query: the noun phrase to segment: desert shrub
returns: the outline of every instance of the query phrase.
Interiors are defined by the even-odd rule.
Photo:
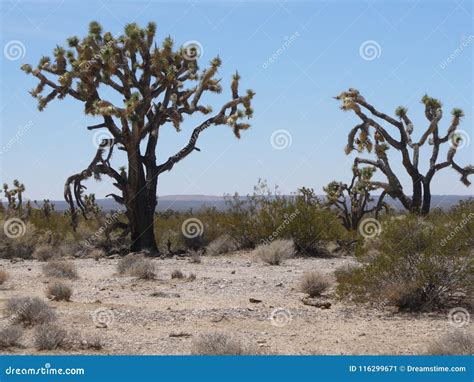
[[[11,347],[20,346],[20,342],[19,342],[23,335],[24,331],[22,327],[16,325],[10,326],[0,330],[0,349],[6,349]]]
[[[191,282],[195,280],[196,279],[196,275],[194,273],[190,273],[187,277],[186,279]]]
[[[444,222],[413,216],[407,216],[401,221],[397,219],[390,219],[383,224],[380,236],[374,240],[368,240],[365,245],[365,249],[370,255],[361,254],[362,265],[348,272],[337,274],[338,290],[341,296],[351,297],[361,301],[383,301],[397,306],[402,310],[418,311],[435,309],[449,304],[450,298],[455,295],[466,297],[473,269],[473,259],[464,243],[452,239],[440,245],[440,241],[447,236],[452,228]]]
[[[171,278],[174,279],[182,279],[186,276],[179,270],[174,270],[171,274]]]
[[[238,355],[249,354],[249,351],[244,347],[240,341],[224,333],[213,332],[211,333],[202,334],[193,341],[192,352],[197,355]]]
[[[0,285],[4,284],[9,278],[9,274],[6,270],[0,269]]]
[[[220,236],[216,239],[209,243],[209,244],[206,248],[206,254],[211,256],[229,253],[238,249],[238,246],[234,239],[227,234]]]
[[[55,278],[63,278],[74,279],[78,278],[78,275],[76,267],[72,262],[63,260],[54,260],[50,261],[43,265],[43,273],[47,276]]]
[[[312,297],[320,296],[324,292],[331,286],[331,279],[326,275],[321,272],[314,271],[305,273],[299,283],[298,288],[301,292],[305,293]]]
[[[20,323],[26,326],[31,326],[39,324],[47,323],[54,320],[56,316],[54,312],[46,302],[36,297],[14,297],[7,300],[5,309],[7,314],[13,316],[12,321],[16,323]]]
[[[258,244],[271,242],[277,239],[292,239],[297,252],[306,255],[315,255],[326,254],[325,247],[326,243],[333,240],[344,240],[348,234],[332,210],[322,207],[313,190],[303,188],[299,190],[298,194],[290,197],[280,195],[277,188],[272,192],[264,181],[260,181],[254,189],[254,193],[243,199],[237,194],[232,197],[227,197],[226,201],[228,205],[226,230],[234,241],[242,248],[253,248]]]
[[[264,262],[270,265],[279,265],[286,259],[290,258],[294,256],[295,250],[292,240],[276,240],[268,244],[263,244],[258,246],[253,252],[254,257],[259,259]]]
[[[4,229],[0,229],[0,258],[9,258],[18,257],[26,259],[29,259],[38,243],[39,238],[39,234],[35,226],[30,223],[25,223],[23,227],[17,226],[20,230],[21,234],[16,237],[8,237],[4,231]],[[0,227],[4,227],[6,220],[0,220]]]
[[[35,331],[34,336],[34,343],[37,350],[52,350],[60,348],[66,348],[68,344],[68,335],[67,331],[63,329],[59,326],[55,324],[46,323],[38,326]]]
[[[190,256],[189,260],[191,263],[200,264],[202,261],[200,254],[196,251],[192,251]]]
[[[141,258],[133,262],[133,263],[129,269],[129,274],[134,277],[145,280],[150,280],[156,278],[155,268],[155,264],[149,259],[145,258]]]
[[[453,331],[446,334],[440,338],[432,342],[428,347],[427,353],[431,355],[470,355],[474,354],[474,334],[468,330],[457,329]]]
[[[46,291],[46,293],[47,297],[53,300],[58,301],[70,301],[73,292],[71,287],[61,281],[55,281],[50,285],[49,285]]]
[[[100,259],[105,257],[105,255],[106,255],[104,250],[96,248],[93,249],[88,252],[88,257],[89,257],[97,261]]]
[[[129,254],[120,259],[117,265],[117,270],[119,274],[125,274],[130,273],[130,271],[135,263],[139,261],[144,260],[145,258],[142,254],[132,253]]]
[[[52,246],[43,244],[36,247],[32,255],[33,258],[40,261],[47,261],[53,258],[55,255],[54,248],[53,250]]]

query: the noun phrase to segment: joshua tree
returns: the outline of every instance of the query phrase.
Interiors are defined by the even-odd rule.
[[[356,230],[360,222],[365,215],[374,212],[377,218],[379,211],[383,208],[387,209],[388,207],[384,201],[386,193],[384,190],[379,197],[377,204],[369,209],[369,203],[374,200],[369,193],[376,187],[371,184],[372,177],[376,167],[369,167],[359,168],[353,165],[353,175],[350,185],[340,182],[333,181],[323,188],[326,195],[326,205],[332,207],[336,208],[338,217],[342,220],[344,227],[349,230]]]
[[[154,43],[156,25],[150,22],[145,29],[135,24],[128,24],[123,35],[115,38],[110,32],[104,33],[98,22],[91,22],[87,36],[81,40],[77,37],[68,38],[69,50],[58,46],[54,51],[54,58],[43,57],[36,68],[25,64],[22,69],[39,79],[39,85],[30,93],[38,99],[38,106],[41,111],[52,100],[69,96],[84,103],[85,114],[100,117],[103,121],[87,129],[107,129],[111,139],[104,139],[87,169],[67,178],[64,195],[70,207],[73,220],[77,219],[77,208],[84,213],[85,207],[82,197],[83,181],[91,177],[98,179],[105,175],[112,178],[119,194],[108,194],[125,207],[132,239],[131,250],[136,251],[146,249],[157,253],[153,221],[156,204],[157,182],[159,175],[172,169],[174,165],[197,149],[196,144],[201,132],[213,125],[227,125],[231,127],[236,137],[240,138],[240,131],[250,127],[240,119],[252,117],[251,100],[254,94],[250,89],[243,96],[238,93],[239,74],[234,74],[231,86],[231,99],[213,114],[211,107],[202,105],[201,98],[205,92],[221,93],[220,79],[215,77],[222,60],[213,58],[207,70],[199,71],[197,60],[199,51],[195,45],[174,49],[171,37],[165,38],[161,48]],[[185,116],[196,114],[212,115],[194,128],[186,145],[162,163],[157,163],[156,153],[160,130],[171,124],[178,132]],[[115,148],[125,151],[128,159],[127,168],[115,170],[109,161]],[[108,99],[104,99],[106,87],[117,95]],[[118,99],[124,102],[119,104]]]
[[[14,188],[10,189],[7,183],[3,183],[3,190],[8,203],[8,211],[21,211],[23,202],[23,194],[25,191],[25,186],[17,180],[15,179],[13,183]]]
[[[464,115],[462,109],[453,109],[451,123],[445,135],[440,135],[438,126],[442,116],[442,106],[439,100],[425,95],[422,99],[425,109],[425,115],[429,122],[428,126],[418,142],[412,139],[413,125],[407,114],[407,109],[403,107],[398,107],[395,112],[398,119],[393,118],[378,110],[364,99],[356,89],[350,89],[336,97],[342,104],[341,109],[346,111],[351,110],[361,119],[361,123],[352,128],[348,136],[348,143],[346,149],[346,155],[356,148],[359,152],[375,150],[376,160],[356,157],[355,165],[364,164],[372,166],[380,170],[386,176],[386,182],[370,181],[371,186],[382,190],[388,195],[399,200],[406,209],[415,213],[426,214],[430,211],[431,197],[430,185],[435,173],[447,167],[451,167],[461,175],[461,182],[469,186],[468,176],[474,173],[474,166],[470,165],[462,167],[455,162],[454,158],[462,139],[456,132],[461,119]],[[410,197],[406,194],[397,176],[391,168],[387,154],[388,148],[393,148],[401,152],[403,165],[411,179],[412,185],[412,196]],[[427,141],[432,147],[427,173],[421,174],[419,167],[419,159],[420,149]],[[440,146],[451,141],[446,160],[437,163]],[[399,136],[398,138],[379,123],[377,119],[393,127]]]

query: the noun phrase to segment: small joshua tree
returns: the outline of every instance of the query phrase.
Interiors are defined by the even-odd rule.
[[[370,192],[377,187],[371,184],[372,177],[375,171],[375,167],[369,167],[359,168],[353,165],[353,175],[350,185],[343,183],[334,181],[330,183],[323,189],[326,194],[326,204],[327,206],[336,208],[338,217],[342,220],[344,227],[349,230],[356,230],[360,222],[365,215],[375,211],[376,217],[382,208],[389,208],[384,201],[386,193],[384,190],[379,197],[377,204],[369,209],[369,203],[373,201]]]
[[[131,251],[147,250],[157,252],[154,234],[154,215],[157,202],[157,178],[194,151],[200,134],[212,125],[229,125],[237,138],[249,125],[240,121],[244,117],[252,117],[251,100],[254,94],[250,89],[244,96],[238,92],[239,74],[235,73],[231,86],[231,99],[212,115],[212,109],[202,104],[201,99],[206,92],[220,93],[222,89],[220,82],[216,75],[222,61],[218,57],[213,59],[206,70],[200,71],[197,64],[198,53],[194,45],[173,50],[173,40],[169,37],[165,38],[160,48],[154,42],[156,26],[153,22],[142,28],[134,23],[126,25],[124,34],[115,38],[110,32],[103,33],[102,28],[96,21],[89,25],[89,34],[84,38],[72,37],[68,40],[69,50],[58,46],[54,51],[54,58],[43,57],[36,68],[24,64],[21,69],[39,79],[39,84],[31,93],[38,101],[39,111],[43,110],[51,100],[71,97],[83,103],[86,115],[101,117],[101,122],[87,129],[106,129],[111,137],[103,140],[89,166],[82,171],[69,177],[66,182],[64,196],[70,207],[73,221],[77,220],[77,207],[85,214],[85,207],[81,192],[85,187],[82,182],[92,177],[98,180],[103,176],[111,177],[119,193],[109,195],[125,207],[131,234]],[[170,124],[178,131],[185,116],[198,114],[211,115],[195,127],[186,145],[162,163],[157,163],[156,153],[160,132]],[[114,169],[110,162],[114,149],[122,150],[127,154],[128,168]],[[118,96],[109,99],[104,99],[106,87]],[[115,102],[118,97],[123,103]]]
[[[23,194],[25,191],[25,186],[16,179],[13,181],[13,188],[10,189],[7,183],[3,183],[3,188],[4,194],[7,200],[8,205],[7,206],[9,212],[17,211],[21,213],[23,201]]]
[[[377,189],[382,189],[384,193],[400,201],[406,210],[425,215],[430,211],[431,197],[430,185],[435,173],[447,167],[451,167],[461,175],[461,182],[469,186],[468,176],[474,173],[474,165],[462,167],[455,162],[454,158],[462,139],[455,133],[464,114],[461,109],[453,109],[451,123],[445,135],[440,135],[439,123],[442,118],[442,106],[439,100],[425,95],[422,99],[425,109],[425,115],[430,123],[422,135],[419,141],[415,141],[412,137],[414,126],[408,115],[406,107],[398,107],[395,112],[398,119],[391,117],[377,109],[365,100],[356,89],[350,89],[336,97],[342,104],[341,109],[345,111],[351,110],[360,118],[361,123],[352,128],[348,136],[348,143],[346,149],[347,155],[356,148],[359,153],[365,151],[369,152],[375,151],[376,160],[355,157],[355,165],[363,164],[373,166],[382,172],[386,178],[386,182],[370,181],[370,185]],[[388,148],[394,148],[402,154],[402,163],[412,181],[412,193],[411,197],[406,194],[397,175],[393,171],[387,155]],[[432,147],[427,173],[423,174],[419,168],[419,161],[420,149],[427,141]],[[451,146],[448,151],[446,160],[438,162],[440,146],[451,141]],[[398,138],[380,124],[377,120],[384,122],[395,129],[399,136]]]

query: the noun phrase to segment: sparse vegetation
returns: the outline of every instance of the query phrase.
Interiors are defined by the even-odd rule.
[[[224,333],[214,332],[210,333],[202,334],[193,341],[193,354],[198,355],[238,355],[251,354],[248,349],[245,348],[240,341]]]
[[[229,253],[236,250],[238,246],[234,239],[227,234],[224,234],[209,243],[209,244],[206,248],[206,254],[211,256]]]
[[[24,329],[21,326],[15,325],[9,326],[1,330],[0,331],[0,349],[7,349],[11,347],[17,347],[21,346],[20,341],[24,333]]]
[[[123,275],[124,274],[130,273],[131,270],[135,263],[139,261],[144,260],[144,256],[141,254],[131,253],[127,255],[120,259],[117,265],[117,269],[118,273]]]
[[[474,333],[466,329],[458,329],[450,332],[444,335],[440,338],[434,341],[429,345],[427,353],[431,355],[470,355],[474,354]]]
[[[320,272],[314,271],[305,273],[304,274],[297,288],[302,292],[307,294],[311,297],[315,297],[319,296],[328,289],[331,285],[331,279],[326,275]]]
[[[295,250],[293,241],[289,240],[276,240],[268,244],[264,244],[260,245],[253,251],[253,255],[258,259],[270,265],[279,265],[285,260],[294,256]]]
[[[68,339],[68,335],[67,331],[56,324],[47,323],[40,325],[35,329],[34,338],[34,343],[37,350],[54,350],[60,348],[65,348],[69,347]]]
[[[47,297],[53,300],[58,301],[70,301],[73,292],[71,287],[63,282],[61,281],[53,281],[51,285],[48,286],[46,293]]]
[[[105,254],[106,255],[104,250],[96,248],[94,248],[88,253],[88,257],[89,257],[97,261],[98,261],[103,258],[105,258]]]
[[[78,275],[76,267],[73,262],[64,260],[55,260],[49,261],[43,265],[43,271],[46,276],[54,278],[58,278],[77,279]]]
[[[37,247],[36,247],[32,255],[33,258],[40,261],[47,261],[52,259],[55,255],[53,248],[49,245],[44,244]]]
[[[0,285],[4,284],[9,278],[9,274],[6,270],[2,269],[0,269]]]
[[[171,277],[173,279],[181,279],[185,278],[185,275],[179,270],[174,270],[173,272],[172,270]]]
[[[457,233],[457,240],[446,240],[442,242],[443,238],[448,237],[459,222],[442,219],[438,216],[431,219],[414,216],[405,216],[402,223],[397,218],[389,219],[383,224],[380,236],[375,240],[367,241],[358,254],[362,265],[346,272],[340,272],[336,275],[339,283],[338,290],[342,296],[350,296],[361,301],[382,301],[398,306],[400,310],[416,311],[431,310],[448,305],[455,294],[458,298],[467,298],[474,261],[470,254],[472,243],[466,239],[472,227],[472,223],[467,224]]]
[[[137,277],[137,278],[145,280],[153,280],[156,276],[155,265],[152,260],[145,258],[141,258],[134,262],[131,267],[129,271],[131,276]]]
[[[32,326],[53,321],[56,317],[55,313],[46,302],[36,297],[14,297],[7,300],[5,309],[7,314],[11,316],[12,322],[23,324],[25,326]]]

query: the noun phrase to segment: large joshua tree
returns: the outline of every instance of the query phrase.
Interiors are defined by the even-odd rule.
[[[474,173],[474,166],[470,165],[462,167],[455,162],[455,156],[462,139],[456,132],[463,114],[462,110],[456,108],[452,110],[452,119],[445,135],[440,134],[439,125],[442,115],[442,106],[440,101],[426,95],[422,98],[428,125],[418,141],[412,138],[414,126],[408,115],[406,107],[398,107],[395,112],[396,119],[378,110],[364,99],[357,89],[350,89],[336,97],[342,104],[341,109],[346,111],[351,110],[360,118],[361,123],[352,128],[348,136],[348,143],[346,147],[346,155],[354,150],[371,152],[375,151],[376,160],[356,157],[354,165],[363,164],[373,166],[382,172],[386,178],[386,182],[369,181],[373,187],[400,201],[404,208],[415,213],[426,214],[430,211],[431,197],[430,185],[435,174],[444,168],[451,167],[461,175],[461,182],[469,186],[468,176]],[[394,148],[402,154],[402,163],[411,180],[412,186],[412,195],[408,196],[404,190],[398,177],[392,169],[387,154],[388,148]],[[419,167],[420,148],[427,143],[432,146],[431,153],[426,173],[422,173]],[[451,143],[445,160],[438,161],[441,144]],[[395,130],[395,134],[381,125],[386,124]]]
[[[37,68],[24,64],[21,69],[39,79],[39,85],[30,92],[38,101],[38,107],[41,112],[51,100],[71,97],[83,103],[85,114],[102,118],[99,124],[88,126],[88,130],[105,129],[110,133],[110,139],[103,139],[89,166],[82,171],[69,177],[66,182],[64,196],[70,207],[74,222],[78,211],[86,212],[86,206],[82,198],[85,187],[82,182],[92,177],[99,179],[103,176],[111,177],[118,192],[108,195],[124,205],[131,235],[131,251],[146,250],[157,252],[153,221],[156,206],[157,182],[159,175],[172,169],[174,165],[199,148],[195,145],[201,133],[212,125],[227,125],[231,127],[236,137],[240,138],[240,131],[249,128],[248,124],[240,122],[243,118],[252,116],[251,101],[254,93],[249,89],[244,96],[238,93],[239,74],[234,74],[231,86],[231,99],[213,114],[211,107],[201,104],[201,99],[205,92],[221,93],[220,79],[215,78],[221,61],[218,57],[213,59],[207,69],[200,71],[196,60],[199,55],[198,47],[190,46],[173,49],[173,40],[169,37],[165,38],[160,48],[154,41],[156,26],[150,22],[145,29],[135,24],[128,24],[123,35],[116,37],[109,32],[103,33],[101,26],[95,21],[89,25],[89,34],[81,40],[77,37],[68,38],[69,50],[58,46],[54,51],[54,58],[42,57]],[[178,132],[185,115],[203,114],[208,116],[192,132],[186,145],[162,163],[158,163],[156,154],[160,130],[171,124]],[[126,152],[128,163],[126,168],[114,169],[110,161],[115,148]],[[108,99],[103,95],[110,89],[118,95]]]

